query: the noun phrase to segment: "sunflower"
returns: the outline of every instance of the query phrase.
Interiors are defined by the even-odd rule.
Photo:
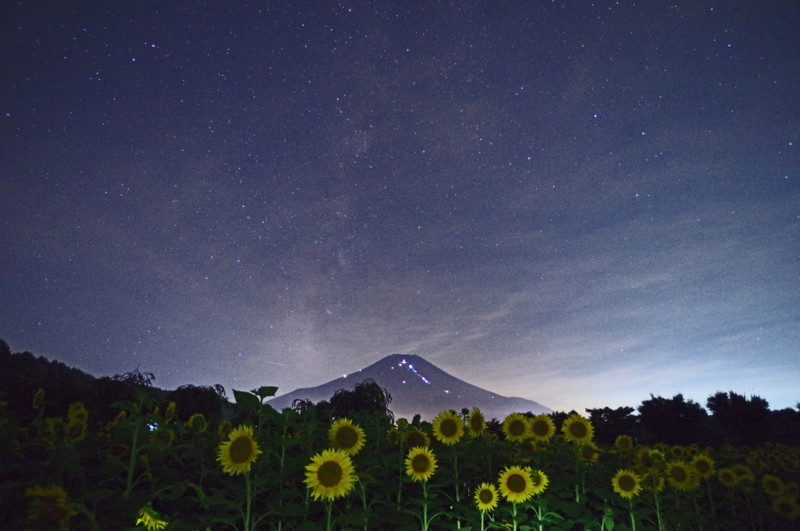
[[[717,478],[720,483],[724,486],[731,488],[736,486],[739,482],[739,478],[733,470],[732,468],[721,468],[717,473]]]
[[[779,496],[785,491],[785,485],[782,479],[770,474],[764,474],[761,479],[761,484],[765,493],[772,498]]]
[[[249,472],[253,463],[261,452],[257,443],[254,438],[252,426],[240,426],[229,433],[228,440],[221,443],[218,450],[218,460],[222,465],[224,472],[231,475],[242,474]]]
[[[507,501],[514,503],[519,502],[525,502],[533,496],[535,487],[530,467],[511,466],[505,468],[501,473],[498,480],[500,491]]]
[[[206,417],[201,413],[193,413],[190,417],[185,424],[185,427],[191,431],[198,433],[206,432],[208,425]]]
[[[536,453],[537,449],[536,442],[531,439],[527,439],[519,443],[519,447],[520,453],[524,455]]]
[[[78,422],[87,423],[88,419],[88,411],[83,403],[79,402],[75,402],[70,404],[67,415],[68,423],[73,422]]]
[[[435,455],[426,447],[415,447],[410,449],[405,460],[406,470],[407,475],[414,481],[427,481],[435,471],[437,467],[437,461]]]
[[[473,407],[469,414],[468,421],[468,430],[470,437],[474,438],[479,436],[488,428],[483,414],[478,407]]]
[[[429,438],[427,434],[417,429],[411,429],[403,434],[405,446],[409,448],[420,447],[427,447],[431,444]]]
[[[144,525],[147,531],[159,531],[166,528],[169,523],[161,519],[161,515],[153,509],[150,505],[146,505],[139,510],[136,522],[137,527],[140,524]]]
[[[150,441],[160,444],[167,447],[172,445],[175,439],[175,433],[172,429],[168,428],[161,427],[153,431],[150,437]]]
[[[800,506],[795,498],[785,496],[781,496],[773,499],[771,505],[773,511],[785,518],[789,520],[794,520],[800,517]]]
[[[652,470],[658,470],[662,468],[665,462],[664,454],[659,450],[652,448],[640,448],[637,454],[637,462],[641,467]]]
[[[699,478],[704,479],[710,478],[714,472],[714,460],[705,453],[701,453],[696,455],[691,459],[690,464],[694,469]]]
[[[498,506],[498,495],[497,490],[493,484],[487,483],[481,483],[476,489],[474,498],[477,508],[482,512],[492,511]]]
[[[315,500],[323,499],[329,501],[347,495],[354,487],[357,480],[351,460],[348,454],[340,450],[327,449],[312,457],[311,463],[306,466],[306,477],[305,482],[308,488],[312,489],[311,494]]]
[[[164,417],[165,422],[169,423],[176,418],[176,410],[177,406],[174,401],[170,401],[167,406]]]
[[[740,463],[741,464],[736,464],[731,467],[733,472],[738,478],[738,484],[744,486],[748,486],[752,485],[755,481],[755,475],[752,469],[748,466]]]
[[[87,423],[84,419],[84,421],[76,419],[77,420],[70,420],[67,424],[65,428],[65,436],[67,440],[74,443],[81,440],[85,438],[86,433],[87,429]]]
[[[535,469],[530,472],[531,476],[533,489],[532,490],[533,496],[541,493],[546,489],[549,484],[549,478],[544,472]]]
[[[667,481],[675,488],[679,490],[686,491],[694,490],[699,484],[699,479],[694,473],[694,469],[690,464],[683,461],[674,460],[666,463],[666,469]]]
[[[67,492],[62,487],[56,486],[45,487],[35,486],[27,489],[25,493],[27,497],[32,498],[30,502],[28,517],[31,520],[41,524],[42,528],[53,529],[67,529],[69,518],[78,513],[68,500]]]
[[[229,420],[224,420],[218,425],[217,432],[219,439],[225,439],[229,435],[233,428],[232,422]]]
[[[593,436],[593,426],[589,420],[577,414],[573,413],[565,420],[562,426],[562,431],[566,440],[575,443],[584,444],[592,440]]]
[[[339,449],[352,456],[356,454],[365,445],[365,434],[362,428],[346,418],[341,418],[332,424],[328,432],[328,437],[331,444],[335,449]]]
[[[541,414],[534,417],[530,420],[530,428],[532,436],[536,441],[545,442],[550,440],[556,432],[555,424],[550,416],[545,414]]]
[[[622,434],[617,436],[614,443],[614,446],[617,451],[626,452],[632,450],[634,445],[632,437],[626,434]]]
[[[583,461],[594,462],[598,461],[599,457],[599,451],[597,446],[594,443],[590,442],[589,443],[577,445],[576,448],[576,453],[579,459]]]
[[[460,416],[451,411],[443,411],[436,416],[433,421],[433,434],[436,439],[446,445],[450,445],[454,444],[460,440],[464,433],[464,423]]]
[[[665,483],[664,479],[660,473],[656,471],[652,470],[645,474],[642,478],[642,487],[651,491],[660,492],[664,487]]]
[[[527,417],[519,413],[510,413],[504,420],[502,424],[502,430],[507,440],[514,442],[518,442],[531,437],[530,424]]]
[[[630,470],[619,470],[611,480],[613,491],[620,495],[622,497],[628,499],[632,498],[638,495],[642,488],[642,479],[634,472]]]
[[[683,446],[678,445],[674,445],[669,449],[669,454],[673,459],[680,460],[684,460],[689,457],[690,453],[688,448]]]

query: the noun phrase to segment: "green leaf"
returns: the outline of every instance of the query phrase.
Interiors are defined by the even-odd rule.
[[[258,409],[261,405],[261,402],[258,397],[254,394],[250,392],[246,391],[240,391],[233,388],[233,392],[237,405],[242,408],[248,410]]]
[[[273,396],[277,393],[278,387],[274,386],[262,386],[256,390],[251,391],[263,400],[264,398]]]

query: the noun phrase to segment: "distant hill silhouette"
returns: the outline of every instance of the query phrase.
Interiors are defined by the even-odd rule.
[[[454,377],[417,355],[392,354],[367,367],[356,372],[315,387],[298,389],[267,402],[278,410],[291,406],[294,400],[309,400],[314,403],[329,399],[339,389],[351,390],[360,382],[371,379],[390,393],[393,401],[388,405],[396,417],[412,418],[416,414],[420,414],[423,419],[433,419],[440,411],[452,409],[459,412],[464,408],[479,407],[487,419],[495,418],[501,421],[508,413],[516,412],[551,413],[551,409],[537,402],[517,397],[506,397],[483,389]]]
[[[134,400],[136,384],[140,384],[156,401],[165,405],[169,401],[176,401],[179,414],[186,418],[193,413],[200,412],[210,418],[219,416],[221,406],[226,403],[224,389],[220,386],[204,386],[184,385],[175,390],[164,390],[152,385],[153,375],[149,373],[141,373],[137,370],[126,374],[98,378],[58,361],[36,356],[30,352],[12,353],[8,344],[0,338],[0,401],[5,401],[5,406],[13,415],[24,423],[30,422],[36,413],[31,406],[33,395],[41,387],[45,392],[45,408],[48,416],[64,416],[72,402],[82,402],[90,408],[90,422],[104,423],[113,419],[120,411],[111,404],[124,400]]]

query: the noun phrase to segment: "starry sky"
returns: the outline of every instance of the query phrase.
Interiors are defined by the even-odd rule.
[[[529,398],[557,410],[635,406],[652,395],[670,397],[679,393],[702,404],[717,390],[762,396],[777,410],[800,402],[800,63],[800,4],[794,1],[459,1],[91,2],[4,2],[0,10],[0,272],[0,336],[16,351],[27,350],[101,376],[133,371],[153,372],[159,387],[222,384],[229,390],[277,384],[280,394],[356,371],[392,353],[417,354],[460,379],[501,394]]]

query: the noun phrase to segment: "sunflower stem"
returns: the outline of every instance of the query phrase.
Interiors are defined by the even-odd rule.
[[[246,501],[245,518],[244,527],[245,531],[250,531],[251,517],[251,509],[252,499],[251,490],[250,475],[249,470],[245,475],[246,497]]]
[[[512,512],[513,530],[516,531],[517,529],[517,511],[516,502],[512,502]]]
[[[360,489],[362,505],[364,510],[364,531],[368,531],[368,516],[367,509],[368,511],[368,506],[366,498],[366,492],[364,482],[360,480],[358,483]]]
[[[661,514],[660,510],[660,506],[658,494],[657,490],[654,490],[654,496],[656,512],[659,529],[659,531],[663,531],[664,527],[663,526]]]
[[[460,502],[459,484],[458,461],[458,453],[454,444],[452,447],[454,466],[455,488],[455,496],[456,506],[458,506]],[[461,527],[461,522],[460,518],[457,518],[457,528],[460,529]]]
[[[397,501],[397,510],[400,511],[403,478],[404,476],[404,438],[402,432],[399,439],[400,449],[400,471],[398,484]]]
[[[427,531],[429,524],[427,514],[427,482],[423,480],[422,484],[423,488],[423,525],[422,527],[423,531]]]
[[[331,526],[332,510],[332,500],[328,500],[326,504],[326,530],[329,531],[333,528]]]
[[[632,500],[628,497],[629,513],[631,521],[631,525],[632,531],[636,531],[635,519],[633,510],[632,505]]]

